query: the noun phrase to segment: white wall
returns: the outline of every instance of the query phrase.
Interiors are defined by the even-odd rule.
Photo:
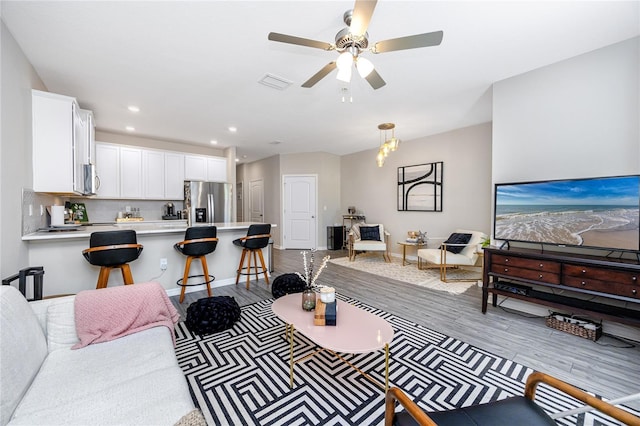
[[[290,154],[281,156],[281,175],[314,174],[318,176],[317,187],[317,207],[318,213],[316,242],[319,249],[326,249],[327,245],[326,227],[334,225],[336,218],[340,213],[340,197],[341,175],[340,167],[341,161],[339,156],[320,152],[314,153]],[[282,221],[282,208],[280,208],[280,217]]]
[[[382,223],[391,234],[393,252],[401,252],[396,242],[407,238],[407,231],[419,230],[427,233],[429,237],[446,237],[457,228],[462,228],[482,231],[489,234],[491,219],[491,122],[410,141],[403,141],[397,151],[390,154],[381,168],[376,165],[377,148],[341,157],[341,212],[336,219],[342,221],[342,214],[347,214],[347,206],[354,206],[365,215],[368,223]],[[443,212],[406,212],[397,210],[397,167],[443,161]],[[402,129],[396,129],[396,135],[401,138]]]
[[[640,173],[639,53],[640,49],[640,37],[632,39],[505,80],[495,83],[493,97],[493,150],[492,173],[494,182],[504,182],[619,175]]]
[[[236,181],[243,182],[244,220],[250,221],[250,200],[249,202],[251,181],[262,179],[263,183],[264,191],[263,197],[264,205],[264,223],[280,224],[279,208],[280,204],[280,160],[279,156],[273,156],[268,158],[239,166],[236,170]],[[272,236],[275,247],[279,247],[281,239],[280,235],[282,226],[272,229]]]
[[[635,38],[499,82],[494,85],[493,157],[492,172],[494,183],[505,182],[634,174],[640,173],[640,38]],[[607,332],[640,341],[639,329],[608,322],[603,326]],[[538,315],[546,315],[549,311],[545,307],[507,299],[503,306],[526,311]]]
[[[266,159],[237,166],[236,180],[243,183],[245,214],[245,221],[250,217],[249,211],[250,181],[257,179],[262,179],[264,183],[265,222],[274,223],[280,225],[272,233],[275,247],[281,246],[283,228],[281,224],[282,218],[282,175],[301,174],[318,174],[318,211],[319,215],[317,247],[326,247],[326,226],[333,224],[339,207],[340,181],[340,157],[331,154],[315,152],[317,153],[290,154],[273,156]]]
[[[27,245],[21,241],[22,231],[21,190],[32,186],[31,145],[31,89],[47,90],[46,88],[3,22],[1,22],[1,124],[0,161],[0,256],[0,276],[4,278],[17,272],[28,265]]]

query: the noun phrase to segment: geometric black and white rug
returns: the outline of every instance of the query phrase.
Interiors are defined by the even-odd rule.
[[[384,392],[356,371],[326,352],[321,352],[301,363],[295,364],[294,389],[289,388],[289,347],[284,334],[285,324],[271,312],[272,299],[242,307],[241,319],[230,330],[201,337],[192,334],[181,321],[176,327],[176,354],[191,389],[193,399],[202,411],[209,425],[382,425],[384,416]],[[351,299],[337,296],[391,322],[395,333],[390,349],[390,385],[401,388],[426,411],[454,408],[522,394],[526,378],[533,370],[437,332]],[[535,399],[547,412],[558,412],[577,408],[580,404],[544,385],[539,385]],[[351,362],[384,384],[384,354],[379,351],[371,354],[343,355]],[[558,419],[560,425],[613,425],[618,424],[596,412]],[[317,348],[300,333],[296,333],[294,348],[295,358],[311,353]]]

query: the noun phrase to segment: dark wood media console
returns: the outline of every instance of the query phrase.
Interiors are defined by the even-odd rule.
[[[489,293],[492,293],[492,305],[496,307],[498,295],[506,296],[548,306],[572,313],[588,314],[595,317],[640,327],[640,310],[606,304],[569,296],[538,290],[531,285],[586,294],[640,305],[640,266],[638,262],[560,252],[542,252],[537,250],[516,248],[502,249],[492,247],[484,249],[484,259],[482,305],[482,312],[486,313]]]

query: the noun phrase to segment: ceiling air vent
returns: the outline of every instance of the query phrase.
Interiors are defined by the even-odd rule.
[[[284,90],[289,87],[293,82],[280,77],[270,74],[266,74],[263,78],[258,81],[260,84],[280,90]]]

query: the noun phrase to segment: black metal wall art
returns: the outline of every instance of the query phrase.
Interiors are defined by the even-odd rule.
[[[443,161],[424,164],[398,167],[398,211],[427,211],[442,212],[443,165]]]

